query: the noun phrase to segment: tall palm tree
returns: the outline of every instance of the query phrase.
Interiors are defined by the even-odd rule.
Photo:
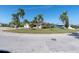
[[[63,23],[65,28],[68,28],[69,26],[69,19],[66,11],[64,12],[60,15],[60,19]]]
[[[41,28],[44,18],[43,20],[43,16],[40,14],[35,17],[34,18],[32,22],[31,21],[32,24],[37,26],[39,29],[39,25]]]
[[[17,12],[18,18],[19,18],[20,24],[21,26],[21,21],[24,17],[25,13],[24,9],[19,8]]]
[[[40,28],[41,29],[42,28],[43,20],[44,20],[43,15],[39,14],[38,16],[37,14],[37,19],[38,25]]]
[[[38,23],[43,23],[43,19],[44,21],[43,16],[44,15],[40,14],[38,16],[37,14],[37,19]]]
[[[26,18],[23,22],[24,24],[28,23],[29,24],[30,23]]]
[[[30,24],[31,27],[34,27],[35,24],[37,24],[37,17],[34,17]]]
[[[33,23],[37,23],[37,17],[34,17],[33,21],[31,22]]]
[[[12,14],[12,21],[11,24],[12,22],[15,26],[19,26],[20,22],[17,14]]]
[[[23,18],[25,14],[25,13],[24,9],[19,8],[17,14],[19,17]]]

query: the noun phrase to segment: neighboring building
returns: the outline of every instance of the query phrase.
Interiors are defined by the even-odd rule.
[[[2,23],[0,23],[0,28],[2,25]]]
[[[47,28],[53,28],[54,26],[55,25],[45,22],[41,23],[37,24],[39,23],[33,23],[32,26],[34,29],[38,29]]]
[[[65,28],[64,25],[55,25],[55,28]],[[74,30],[76,28],[73,28],[70,26],[67,28],[70,29]]]
[[[42,25],[43,28],[54,28],[54,24],[50,23],[44,22]]]
[[[72,28],[79,29],[79,25],[71,25]]]
[[[67,28],[70,29],[75,30],[75,28],[73,28],[70,26]]]
[[[64,28],[64,25],[55,25],[55,28]]]
[[[29,29],[30,27],[28,23],[27,22],[24,26],[25,29]]]
[[[42,24],[35,23],[31,26],[35,29],[41,29],[42,28]]]

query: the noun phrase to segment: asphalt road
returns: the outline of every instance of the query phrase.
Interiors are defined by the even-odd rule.
[[[69,52],[73,53],[77,52],[78,54],[79,50],[79,34],[77,33],[62,34],[22,34],[14,33],[4,32],[0,30],[0,50],[8,51],[14,53],[56,53],[54,52],[59,53],[60,52],[61,53],[66,52],[64,53],[69,53]]]

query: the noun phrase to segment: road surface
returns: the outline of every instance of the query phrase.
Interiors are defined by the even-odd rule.
[[[77,52],[78,54],[79,50],[79,34],[77,33],[75,33],[71,34],[73,33],[67,34],[22,34],[14,33],[4,32],[0,30],[0,50],[4,50],[14,53],[60,53],[58,52],[62,53],[65,52],[66,53],[70,52],[73,53]]]

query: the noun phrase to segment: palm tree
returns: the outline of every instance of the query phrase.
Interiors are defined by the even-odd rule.
[[[11,23],[15,25],[15,26],[19,26],[20,24],[20,22],[17,14],[12,14],[12,19]]]
[[[29,24],[30,23],[26,18],[23,22],[24,24],[28,23]]]
[[[60,19],[63,23],[65,28],[68,28],[69,26],[69,19],[66,11],[64,12],[60,15]]]
[[[43,19],[44,21],[43,16],[44,15],[40,14],[38,15],[37,16],[37,22],[39,23],[43,23]]]
[[[11,20],[10,24],[14,24],[16,26],[20,26],[20,22],[21,24],[20,19],[20,18],[24,18],[25,13],[24,10],[24,9],[19,8],[17,12],[15,13],[17,14],[12,14],[12,22]]]
[[[23,19],[25,14],[25,13],[24,9],[19,8],[17,12],[18,17],[20,22],[20,25],[25,24],[21,22],[21,19]]]
[[[37,14],[37,19],[38,25],[41,29],[42,28],[43,20],[44,20],[42,15],[40,13],[38,16]]]
[[[42,18],[44,17],[40,14],[35,17],[34,18],[31,23],[33,24],[31,26],[33,27],[33,25],[35,26],[36,25],[39,29],[39,25],[41,27],[44,19]]]
[[[37,17],[33,17],[35,18],[31,21],[30,26],[33,27],[34,27],[35,24],[37,24]]]
[[[34,17],[33,21],[31,22],[33,23],[37,23],[37,17]]]
[[[24,18],[25,13],[24,9],[19,8],[17,14],[19,17]]]

